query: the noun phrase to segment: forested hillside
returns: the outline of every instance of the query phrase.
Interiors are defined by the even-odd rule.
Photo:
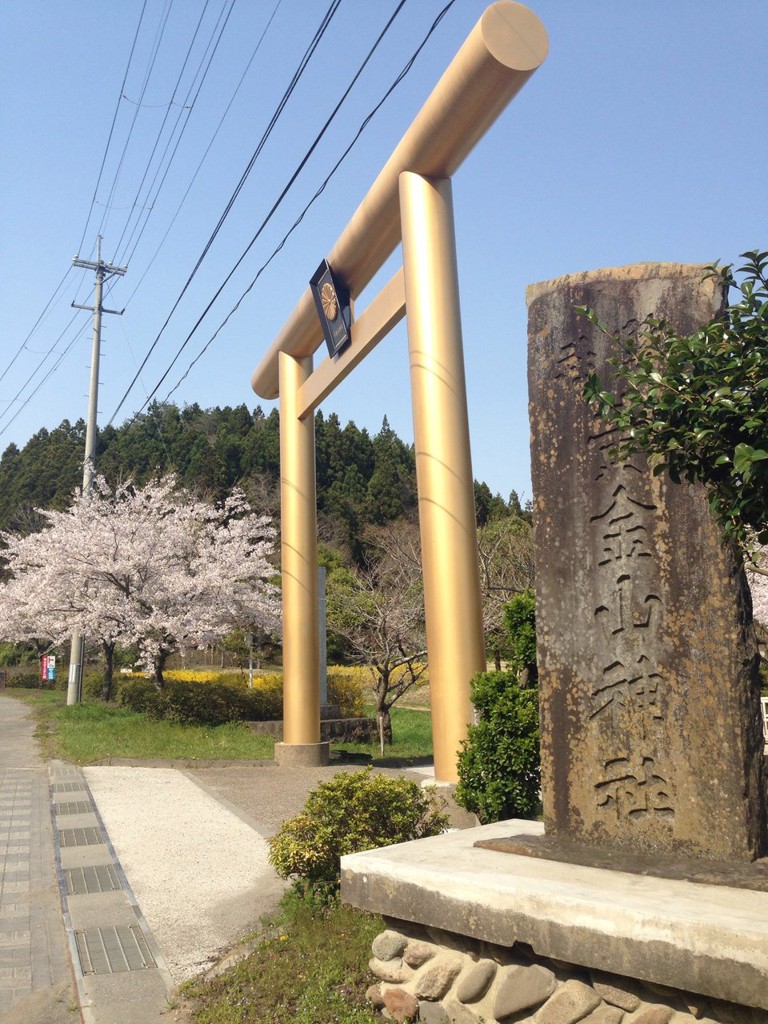
[[[245,406],[204,409],[195,404],[181,409],[171,404],[153,404],[146,413],[122,428],[107,427],[98,434],[97,469],[113,485],[129,478],[140,484],[158,475],[174,472],[183,484],[210,498],[221,498],[235,483],[243,487],[255,508],[276,514],[279,507],[279,415],[276,408],[266,416],[259,406],[252,411]],[[403,442],[384,420],[380,431],[373,437],[350,421],[343,428],[336,414],[316,413],[318,514],[322,541],[355,557],[362,533],[368,525],[385,525],[416,508],[415,458],[412,446]],[[64,509],[81,483],[85,425],[81,419],[75,425],[66,420],[53,430],[40,429],[21,450],[11,443],[0,458],[0,529],[25,531],[33,525],[29,512],[36,507]],[[514,491],[509,502],[492,493],[486,484],[474,485],[479,526],[489,519],[521,511]]]

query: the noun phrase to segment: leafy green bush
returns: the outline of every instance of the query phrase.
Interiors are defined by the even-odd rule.
[[[269,841],[271,862],[281,877],[293,879],[298,888],[326,888],[335,891],[340,881],[339,858],[343,855],[438,834],[447,827],[448,820],[432,793],[422,790],[414,781],[377,774],[369,767],[356,773],[339,773],[310,793],[301,814],[284,822],[278,832]]]
[[[42,684],[39,670],[30,670],[32,671],[8,672],[6,686],[27,689],[37,689],[42,688]],[[50,686],[47,682],[45,685]]]
[[[84,673],[82,683],[82,696],[83,700],[95,700],[102,699],[104,686],[104,674],[103,670],[89,670]],[[113,682],[113,695],[115,687]]]
[[[459,782],[455,796],[456,801],[485,823],[518,816],[529,817],[539,812],[540,774],[538,692],[535,688],[525,689],[520,687],[513,672],[487,672],[478,674],[472,681],[472,701],[480,717],[478,724],[470,726],[468,739],[462,744],[458,765]]]
[[[185,682],[169,682],[162,691],[156,689],[153,682],[146,680],[134,680],[120,688],[118,699],[121,704],[152,719],[173,721],[180,724],[217,726],[234,721],[267,721],[282,718],[282,695],[254,688],[250,690],[224,684]]]
[[[535,598],[533,590],[528,589],[516,595],[504,606],[504,618],[510,646],[509,665],[526,685],[536,684],[537,680]]]
[[[668,321],[649,315],[631,334],[615,336],[618,353],[611,361],[613,393],[594,371],[584,386],[585,398],[617,438],[615,453],[622,461],[639,451],[653,457],[653,475],[667,471],[673,483],[701,481],[707,488],[710,509],[728,535],[747,551],[752,547],[753,533],[761,544],[768,544],[768,452],[765,439],[768,425],[768,390],[765,371],[768,354],[768,252],[754,250],[740,254],[745,263],[734,271],[732,265],[708,267],[705,277],[714,278],[716,287],[737,288],[738,298],[690,335],[680,335]],[[611,336],[594,311],[577,307],[599,332]]]
[[[0,666],[4,667],[22,665],[31,666],[37,663],[39,657],[37,649],[32,644],[5,642],[0,642]]]

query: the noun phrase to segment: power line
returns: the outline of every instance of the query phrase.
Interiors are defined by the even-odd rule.
[[[63,351],[59,354],[58,358],[34,389],[25,399],[13,415],[0,430],[0,436],[6,431],[47,381],[56,371],[77,340],[82,336],[88,325],[86,321],[72,338]],[[73,322],[77,315],[75,315],[41,362],[9,404],[10,405],[17,401],[21,393],[34,377],[53,350],[53,348]]]
[[[106,223],[113,196],[122,171],[123,165],[136,124],[143,100],[151,78],[171,11],[173,0],[167,0],[165,11],[160,24],[156,32],[150,56],[149,64],[141,88],[139,97],[125,142],[115,171],[97,233],[103,236],[105,232]]]
[[[59,283],[50,299],[48,301],[29,332],[12,358],[0,376],[0,383],[3,380],[33,335],[62,288],[72,268],[70,265]]]
[[[177,77],[171,98],[166,107],[164,116],[156,134],[155,140],[147,161],[133,201],[132,207],[116,246],[116,252],[118,252],[130,224],[134,209],[141,206],[140,199],[141,191],[149,174],[150,170],[184,74],[208,8],[210,0],[206,0]],[[153,180],[148,191],[147,199],[164,159],[171,141],[178,125],[185,111],[183,105],[178,112],[177,117],[164,151],[161,157]],[[187,100],[205,58],[205,52],[191,84],[187,92]],[[234,6],[234,0],[230,0],[229,14]],[[222,7],[222,12],[217,20],[217,24],[226,8]],[[206,53],[210,45],[210,40],[206,47]],[[185,122],[189,120],[189,110]],[[214,25],[214,34],[216,29]]]
[[[151,344],[141,364],[109,420],[109,425],[113,422],[126,400],[136,382],[139,374],[146,364],[205,258],[233,206],[266,142],[275,126],[304,71],[327,29],[342,0],[332,0],[313,38],[298,65],[287,88],[284,93],[242,175],[204,248],[160,330]]]
[[[147,0],[143,0],[142,8],[130,52],[114,113],[99,171],[94,192],[79,247],[78,252],[82,251],[90,220],[92,214],[110,146],[128,75],[145,12]]]
[[[313,196],[303,209],[281,241],[257,272],[255,276],[219,326],[187,368],[182,376],[166,396],[165,401],[175,392],[210,346],[253,288],[263,272],[283,248],[288,239],[303,220],[307,212],[323,192],[374,116],[411,69],[422,50],[442,20],[457,0],[449,0],[434,21],[424,38],[380,100],[362,122],[355,135]],[[175,355],[173,360],[150,395],[148,401],[154,396],[166,378],[184,348],[202,321],[201,316]],[[256,235],[249,245],[248,250],[261,232],[266,222],[266,218]],[[204,312],[204,317],[221,290],[221,287]],[[244,257],[244,253],[227,279],[227,281]],[[139,415],[146,404],[134,415]],[[274,212],[275,205],[268,217]]]
[[[205,60],[204,54],[195,76],[187,92],[184,102],[168,140],[148,190],[144,221],[134,242],[134,237],[141,223],[141,217],[138,218],[126,243],[126,251],[133,241],[133,246],[128,256],[123,256],[124,262],[130,262],[146,229],[151,214],[154,209],[190,120],[191,115],[207,77],[212,63],[234,8],[235,0],[230,0],[229,7],[212,48],[213,36],[212,35],[205,52],[211,51],[193,97],[192,92]],[[154,195],[150,195],[157,181],[182,116],[184,120],[161,178]],[[224,14],[223,7],[219,22]]]
[[[132,300],[155,261],[188,197],[194,183],[237,96],[251,66],[261,47],[263,41],[283,0],[276,0],[273,10],[261,34],[227,106],[222,114],[205,150],[162,238],[133,291],[126,301],[126,306]],[[134,246],[127,261],[132,259],[144,230],[142,227],[142,231]]]

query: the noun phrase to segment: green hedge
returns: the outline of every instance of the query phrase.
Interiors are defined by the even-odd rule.
[[[282,718],[282,695],[257,689],[242,689],[228,685],[187,682],[168,682],[163,690],[157,690],[151,681],[138,680],[123,684],[120,688],[118,698],[120,704],[156,720],[167,720],[180,723],[217,726],[234,721],[268,721]]]

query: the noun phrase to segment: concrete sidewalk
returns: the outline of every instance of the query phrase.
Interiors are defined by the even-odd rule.
[[[0,695],[0,1019],[6,1024],[150,1024],[167,1012],[173,984],[122,871],[80,768],[54,761],[47,765],[40,757],[34,737],[34,723],[25,704]]]
[[[55,857],[47,766],[39,756],[34,735],[35,726],[24,704],[0,696],[0,1018],[7,1024],[71,1024],[79,1018],[76,995],[61,907]]]

